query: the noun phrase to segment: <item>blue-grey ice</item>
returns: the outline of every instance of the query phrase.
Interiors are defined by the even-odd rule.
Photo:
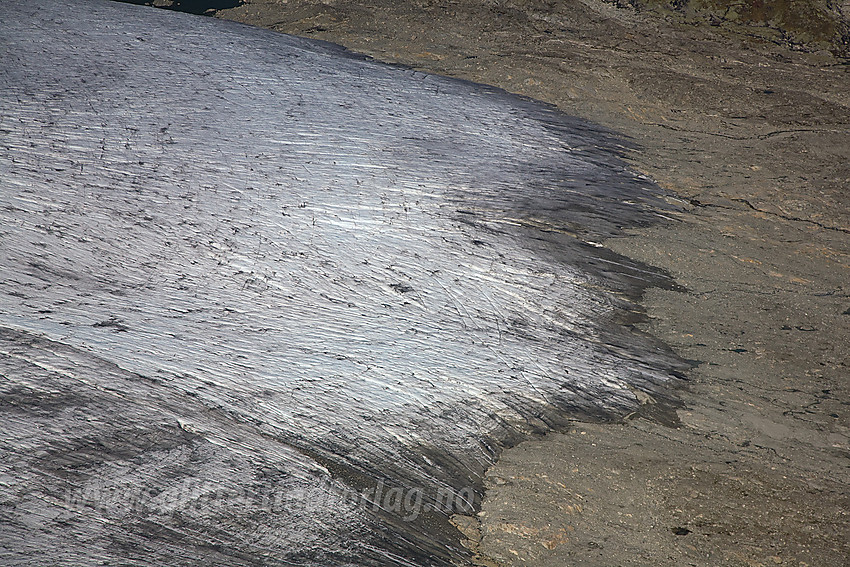
[[[664,276],[605,251],[596,243],[627,228],[655,222],[665,205],[656,186],[629,170],[617,154],[616,137],[548,107],[491,88],[373,62],[330,45],[202,17],[99,1],[1,1],[0,6],[0,563],[4,565],[440,565],[463,560],[466,553],[445,518],[454,512],[474,513],[483,474],[503,446],[582,416],[616,418],[636,408],[635,389],[661,396],[678,362],[661,346],[617,324],[645,286],[664,282]]]

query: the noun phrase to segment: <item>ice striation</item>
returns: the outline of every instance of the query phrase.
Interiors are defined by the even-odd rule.
[[[659,220],[667,206],[658,188],[626,167],[615,135],[537,103],[492,88],[373,62],[331,45],[212,19],[105,1],[0,1],[0,456],[0,563],[7,565],[446,565],[467,560],[467,553],[447,517],[475,513],[484,473],[504,446],[579,418],[616,419],[637,407],[636,390],[663,400],[680,363],[666,348],[622,325],[645,287],[671,284],[663,274],[601,249],[595,242]]]

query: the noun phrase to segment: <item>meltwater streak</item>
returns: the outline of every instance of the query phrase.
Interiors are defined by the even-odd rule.
[[[615,418],[637,407],[634,388],[661,398],[680,362],[665,348],[616,324],[647,285],[670,285],[659,273],[586,243],[655,221],[664,205],[655,186],[625,169],[613,136],[542,105],[491,88],[367,61],[330,45],[206,18],[106,2],[0,1],[0,416],[0,564],[336,565],[451,564],[467,554],[446,517],[480,499],[483,474],[503,446],[576,417]],[[423,497],[417,509],[368,500],[377,486]],[[439,492],[466,495],[448,508],[436,506]]]

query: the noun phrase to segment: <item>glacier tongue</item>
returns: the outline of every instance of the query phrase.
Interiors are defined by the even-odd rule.
[[[445,520],[449,513],[474,511],[483,473],[504,445],[579,417],[616,418],[637,405],[632,387],[659,395],[680,364],[667,350],[613,324],[616,312],[649,285],[670,285],[663,275],[587,244],[654,221],[663,205],[658,188],[628,170],[617,154],[616,137],[542,105],[483,86],[375,63],[329,45],[210,19],[113,3],[40,1],[1,4],[0,153],[0,351],[4,424],[0,495],[16,508],[0,526],[3,539],[18,542],[0,552],[4,560],[34,565],[49,561],[94,565],[106,560],[183,564],[448,564],[465,553]]]

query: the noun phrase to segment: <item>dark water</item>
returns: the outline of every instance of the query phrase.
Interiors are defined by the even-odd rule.
[[[332,46],[216,20],[115,2],[0,2],[0,417],[0,563],[7,565],[444,565],[467,557],[447,519],[452,513],[474,513],[481,500],[481,478],[503,447],[577,418],[615,419],[636,408],[635,388],[662,399],[680,363],[664,348],[618,324],[631,318],[634,300],[647,285],[672,285],[663,275],[605,251],[595,243],[624,229],[656,222],[666,207],[657,187],[628,170],[617,154],[617,137],[546,107],[490,88],[374,63]]]

